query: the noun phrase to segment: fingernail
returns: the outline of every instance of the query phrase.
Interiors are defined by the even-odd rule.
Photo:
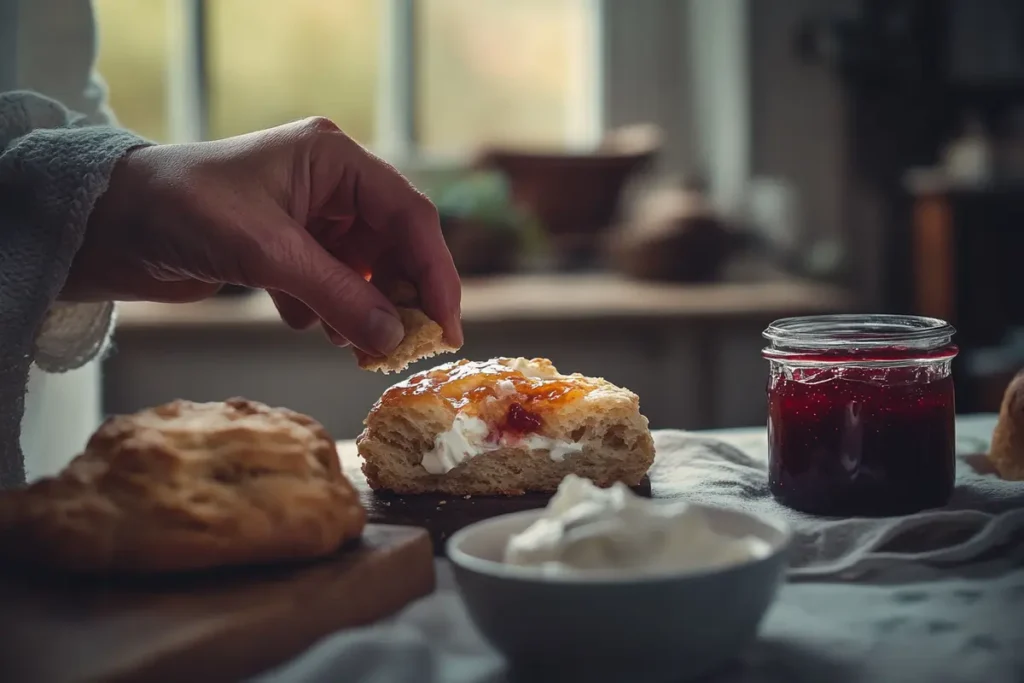
[[[330,341],[336,346],[340,348],[346,347],[350,344],[349,340],[336,332],[331,330],[328,334]]]
[[[387,311],[380,309],[372,309],[368,317],[368,334],[380,353],[387,355],[394,351],[405,336],[405,329],[399,319]]]

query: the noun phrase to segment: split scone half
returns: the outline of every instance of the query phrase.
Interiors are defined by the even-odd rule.
[[[179,401],[107,420],[92,437],[84,450],[59,475],[40,480],[27,488],[0,493],[0,564],[12,563],[75,574],[149,574],[310,559],[334,553],[347,541],[361,536],[367,517],[354,488],[342,472],[333,440],[319,423],[305,415],[241,398],[224,402],[202,403]]]
[[[620,481],[632,486],[639,484],[654,460],[654,447],[647,420],[639,411],[639,399],[635,394],[599,378],[561,374],[547,359],[498,358],[483,362],[461,360],[419,373],[389,388],[371,410],[357,444],[370,487],[405,494],[435,492],[453,495],[517,495],[529,492],[554,492],[565,475],[574,473],[604,487]]]

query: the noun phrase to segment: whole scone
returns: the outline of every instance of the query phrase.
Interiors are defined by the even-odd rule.
[[[1017,374],[1005,391],[997,424],[994,431],[988,456],[1002,478],[1010,480],[1024,480],[1024,372]]]
[[[0,494],[0,560],[75,573],[161,573],[315,558],[335,552],[348,540],[361,536],[366,516],[353,487],[341,471],[333,440],[319,423],[303,414],[242,399],[202,404],[179,400],[131,415],[109,418],[94,434],[83,451],[56,477],[43,479],[22,490]]]

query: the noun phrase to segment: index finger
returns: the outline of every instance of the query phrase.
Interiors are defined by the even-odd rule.
[[[392,252],[400,255],[401,267],[418,288],[425,313],[443,327],[448,343],[461,346],[463,339],[461,320],[461,282],[450,253],[444,240],[437,211],[431,201],[414,187],[397,169],[357,144],[342,133],[329,133],[338,143],[348,148],[338,158],[348,158],[344,170],[334,177],[341,178],[328,202],[334,204],[344,203],[375,231],[384,235],[393,246]]]

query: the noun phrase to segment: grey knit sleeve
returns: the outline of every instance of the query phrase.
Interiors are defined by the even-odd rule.
[[[29,368],[37,354],[54,369],[67,369],[94,356],[103,345],[111,319],[111,304],[100,304],[84,309],[54,303],[65,282],[73,257],[82,243],[90,211],[106,188],[115,163],[130,149],[150,143],[128,132],[108,127],[82,127],[84,121],[51,99],[29,92],[0,93],[0,489],[24,484],[24,467],[19,435]]]

